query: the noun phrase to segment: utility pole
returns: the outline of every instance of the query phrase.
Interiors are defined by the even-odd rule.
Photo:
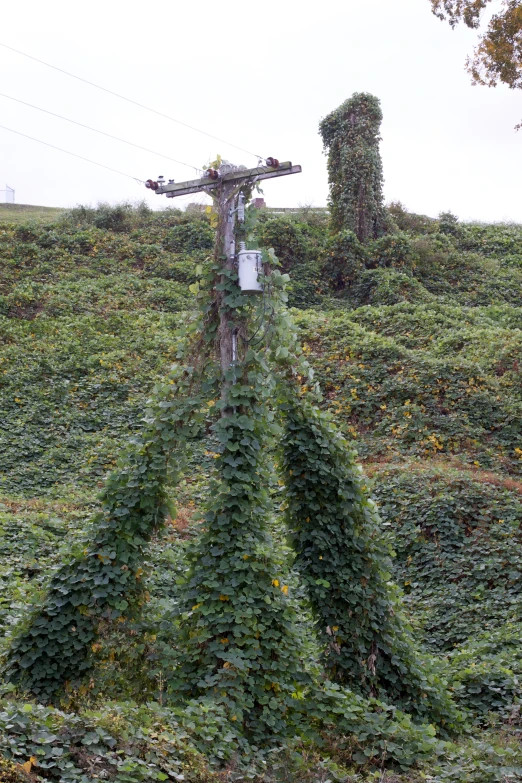
[[[218,220],[215,247],[215,259],[225,270],[234,270],[236,265],[235,229],[236,211],[235,207],[236,199],[243,186],[251,186],[258,181],[302,172],[301,166],[268,158],[265,165],[250,169],[236,167],[224,162],[217,170],[209,169],[204,177],[198,180],[175,183],[171,180],[166,185],[162,176],[156,181],[148,180],[145,186],[159,195],[164,194],[169,198],[199,192],[205,192],[213,196],[218,215]],[[217,291],[217,298],[219,309],[219,327],[218,334],[221,368],[223,374],[222,391],[222,399],[226,399],[228,389],[232,382],[226,379],[226,372],[234,363],[237,357],[237,326],[231,322],[227,309],[223,305],[225,292]],[[224,408],[222,415],[228,415],[231,411]]]

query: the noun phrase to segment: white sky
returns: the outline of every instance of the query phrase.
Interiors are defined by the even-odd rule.
[[[382,148],[386,200],[400,200],[411,210],[432,215],[449,209],[463,218],[522,221],[522,133],[512,129],[522,118],[521,92],[473,87],[463,66],[477,35],[463,26],[454,31],[431,15],[429,0],[263,0],[257,4],[243,0],[181,2],[177,0],[91,0],[88,4],[65,0],[25,0],[19,3],[3,3],[0,41],[252,151],[301,164],[304,173],[264,183],[265,198],[270,206],[325,205],[328,193],[326,163],[318,133],[318,121],[356,91],[368,91],[380,97],[384,114]],[[0,47],[0,91],[200,167],[219,153],[237,164],[256,165],[255,158],[120,100]],[[153,207],[182,206],[182,199],[166,200],[132,181],[0,129],[0,189],[5,182],[16,189],[16,202],[55,206],[146,199]],[[180,181],[194,177],[190,169],[132,148],[0,97],[0,124],[144,179],[160,175]]]

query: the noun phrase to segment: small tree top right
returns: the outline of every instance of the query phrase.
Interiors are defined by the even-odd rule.
[[[518,0],[500,0],[501,8],[491,16],[472,56],[467,58],[466,67],[472,78],[473,84],[495,86],[500,82],[513,89],[522,88],[522,2]],[[461,21],[474,30],[480,28],[483,22],[482,15],[492,0],[430,0],[433,13],[441,19],[449,21],[452,28]]]

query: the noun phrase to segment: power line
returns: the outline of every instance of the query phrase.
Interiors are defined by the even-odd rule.
[[[120,171],[105,165],[89,159],[72,152],[68,151],[56,146],[35,138],[28,135],[2,125],[0,125],[0,129],[6,130],[54,149],[82,160],[132,179],[138,183],[144,184],[144,181],[139,178]]]
[[[69,76],[89,85],[153,113],[208,137],[218,141],[262,160],[261,156],[199,129],[129,98],[62,69],[12,47],[4,43],[0,42],[0,46],[10,50],[30,59]]]
[[[71,119],[21,100],[5,94],[0,93],[0,96],[30,107],[37,110],[79,126],[126,144],[172,161],[195,170],[197,172],[202,171],[199,168],[172,158],[168,156],[149,149],[108,133]]]

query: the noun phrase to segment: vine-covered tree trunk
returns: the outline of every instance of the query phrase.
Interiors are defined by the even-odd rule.
[[[334,232],[349,230],[355,233],[360,242],[366,242],[381,235],[385,228],[385,218],[382,188],[383,184],[382,163],[379,148],[382,113],[379,100],[368,93],[357,93],[321,121],[320,129],[325,149],[328,153],[328,169],[330,188],[331,225]]]

